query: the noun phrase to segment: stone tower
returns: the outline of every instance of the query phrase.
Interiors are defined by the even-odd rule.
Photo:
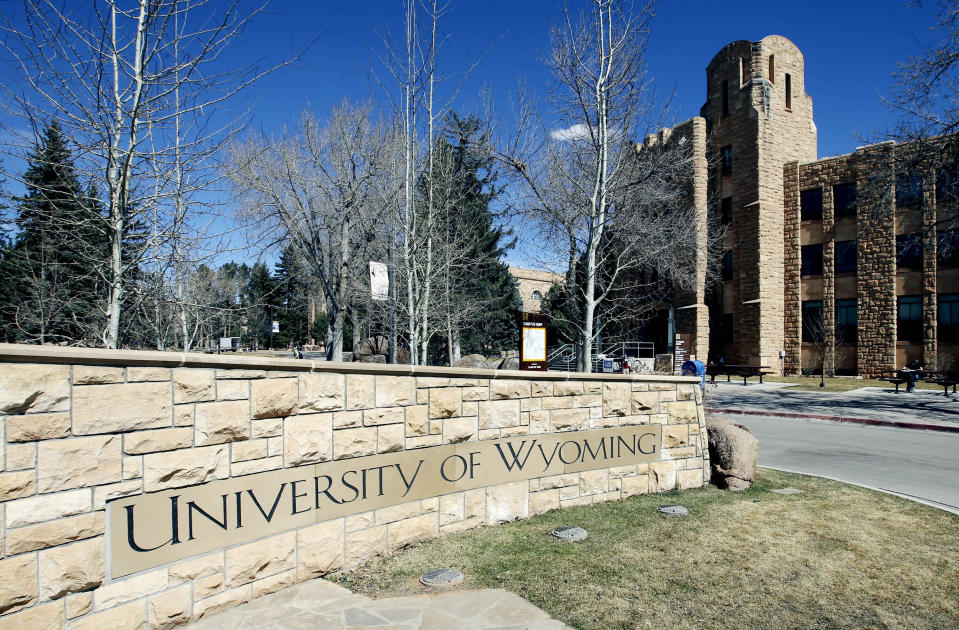
[[[812,113],[812,100],[805,92],[803,54],[787,38],[773,34],[757,42],[737,41],[725,46],[707,66],[707,99],[700,112],[706,120],[710,146],[709,195],[712,212],[727,229],[722,248],[724,282],[710,297],[711,348],[715,357],[723,356],[728,364],[736,362],[778,366],[780,350],[784,349],[784,219],[783,166],[787,161],[810,162],[817,158],[817,136]]]

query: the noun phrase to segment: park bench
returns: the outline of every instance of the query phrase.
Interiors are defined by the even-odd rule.
[[[881,381],[888,382],[895,384],[897,394],[899,385],[906,384],[909,380],[903,376],[890,376],[888,377],[882,377],[877,380]]]
[[[956,393],[956,389],[959,384],[959,371],[949,370],[930,373],[925,382],[938,385],[944,387],[944,396],[949,396],[949,388],[952,387],[952,393]]]
[[[721,364],[711,364],[706,367],[706,374],[710,376],[710,382],[714,383],[717,375],[726,375],[729,383],[732,376],[742,377],[746,386],[747,379],[758,375],[760,384],[763,382],[763,376],[773,373],[768,370],[768,366],[733,365]]]

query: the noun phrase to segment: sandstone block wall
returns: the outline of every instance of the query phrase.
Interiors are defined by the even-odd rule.
[[[937,333],[938,295],[959,292],[959,279],[952,270],[940,268],[938,258],[938,231],[955,228],[955,206],[941,203],[936,190],[938,168],[955,163],[954,137],[929,139],[923,146],[887,142],[859,148],[854,153],[804,164],[791,163],[784,166],[786,220],[785,233],[785,333],[788,370],[799,371],[801,356],[817,353],[815,349],[801,343],[801,301],[822,300],[828,347],[832,348],[835,317],[835,300],[858,298],[858,327],[856,337],[827,352],[826,370],[854,367],[861,376],[881,377],[883,370],[896,368],[915,358],[931,368],[952,364],[953,346],[940,346]],[[911,342],[897,339],[897,298],[903,295],[921,295],[923,332],[921,341]],[[922,264],[919,270],[897,268],[896,235],[922,233]],[[922,202],[916,208],[896,208],[896,188],[898,176],[912,173],[922,178]],[[834,211],[833,186],[855,182],[857,191],[855,216],[837,218]],[[800,277],[801,245],[823,244],[823,276]],[[800,191],[821,188],[823,197],[823,219],[801,222]],[[835,274],[835,241],[857,241],[857,271]]]
[[[709,476],[703,410],[694,378],[505,372],[344,364],[236,357],[42,348],[0,345],[0,419],[4,439],[0,462],[0,628],[171,628],[303,580],[354,566],[369,559],[439,535],[525,517],[558,508],[620,499],[636,494],[702,486]],[[337,518],[121,577],[111,576],[107,505],[113,499],[279,469],[437,445],[548,433],[642,424],[661,424],[660,461],[524,480],[462,491]]]

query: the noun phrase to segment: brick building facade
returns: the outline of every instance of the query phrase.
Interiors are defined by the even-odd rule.
[[[805,92],[803,55],[790,40],[774,34],[758,42],[738,41],[725,46],[707,66],[707,99],[700,116],[666,132],[693,137],[693,150],[702,151],[703,162],[694,175],[695,202],[706,208],[697,230],[724,229],[721,246],[708,253],[722,270],[714,283],[705,282],[706,256],[700,260],[704,283],[675,303],[677,332],[691,335],[695,356],[797,371],[874,375],[917,358],[929,368],[944,367],[959,359],[959,230],[953,230],[959,179],[953,136],[905,144],[888,142],[862,147],[847,155],[817,160],[817,135],[810,98]]]

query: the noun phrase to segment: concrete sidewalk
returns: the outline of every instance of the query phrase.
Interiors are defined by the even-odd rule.
[[[895,392],[894,388],[867,387],[846,392],[813,392],[792,390],[789,384],[781,383],[750,384],[718,382],[714,385],[707,384],[705,402],[706,410],[721,410],[725,412],[744,411],[752,414],[783,415],[787,417],[806,417],[820,419],[870,420],[905,428],[924,428],[936,430],[959,431],[959,395],[946,397],[940,392],[929,390],[916,390],[912,393]]]
[[[190,630],[222,630],[226,628],[241,630],[549,630],[573,630],[517,595],[501,589],[439,591],[435,593],[377,600],[354,594],[347,589],[322,579],[315,579],[255,599],[243,605],[209,616],[183,627]]]

